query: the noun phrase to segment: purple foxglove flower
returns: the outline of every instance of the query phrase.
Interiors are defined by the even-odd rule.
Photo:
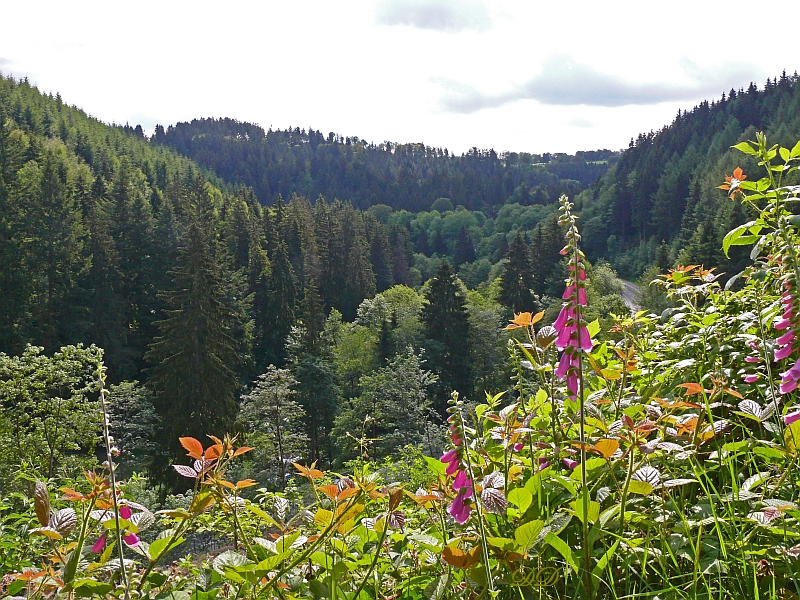
[[[90,549],[94,553],[98,553],[102,552],[106,544],[106,537],[104,533],[103,535],[98,538]]]
[[[784,421],[787,426],[799,420],[800,420],[800,411],[795,411],[784,415]]]

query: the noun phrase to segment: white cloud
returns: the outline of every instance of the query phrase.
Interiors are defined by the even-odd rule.
[[[486,108],[495,108],[520,100],[535,100],[544,105],[619,107],[634,105],[652,105],[670,101],[690,100],[703,96],[715,97],[734,86],[743,85],[761,77],[759,70],[751,65],[725,65],[721,68],[702,69],[686,58],[681,59],[681,66],[688,81],[649,82],[633,81],[597,70],[588,65],[577,62],[565,55],[554,55],[545,61],[542,72],[532,78],[505,91],[497,93],[485,93],[465,84],[441,78],[437,80],[445,90],[440,104],[448,112],[470,114]]]
[[[390,26],[403,25],[421,29],[434,30],[449,33],[454,33],[468,30],[485,31],[491,28],[492,22],[486,7],[480,0],[380,0],[376,12],[376,23]]]

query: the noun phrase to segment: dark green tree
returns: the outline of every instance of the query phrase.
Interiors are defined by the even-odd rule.
[[[531,260],[530,251],[521,234],[518,233],[510,245],[505,256],[506,262],[500,285],[500,294],[499,299],[502,304],[512,309],[515,313],[530,312],[536,308],[536,303],[532,291],[534,284],[534,267]]]
[[[447,262],[442,260],[433,278],[429,281],[425,296],[427,300],[422,309],[422,319],[424,326],[427,365],[437,374],[439,380],[436,386],[434,408],[443,418],[447,407],[447,401],[452,391],[456,389],[463,397],[471,392],[471,370],[469,348],[470,328],[463,286],[456,276]]]
[[[174,488],[178,483],[170,468],[170,463],[184,455],[177,438],[185,435],[205,440],[208,434],[221,435],[232,431],[237,411],[236,397],[238,382],[234,367],[241,362],[238,344],[230,333],[239,326],[237,310],[226,304],[228,296],[227,284],[230,274],[225,272],[219,260],[219,251],[211,234],[213,223],[213,205],[205,183],[197,180],[189,191],[189,205],[193,214],[178,253],[177,263],[171,273],[173,280],[172,289],[161,294],[168,307],[165,319],[156,323],[161,335],[155,338],[145,358],[155,365],[149,371],[148,387],[153,391],[153,402],[162,424],[160,433],[164,451],[153,462],[152,471],[157,480]]]

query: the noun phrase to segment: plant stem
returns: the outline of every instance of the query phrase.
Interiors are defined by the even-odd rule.
[[[104,384],[104,365],[100,360],[97,372],[100,398],[103,415],[103,435],[106,448],[111,487],[110,491],[114,512],[116,534],[120,564],[120,572],[124,588],[124,596],[125,600],[130,600],[130,595],[129,583],[124,563],[124,551],[122,531],[120,527],[120,519],[115,474],[115,468],[113,459],[109,428],[109,422]]]

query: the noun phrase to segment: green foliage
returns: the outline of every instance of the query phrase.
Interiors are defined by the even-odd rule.
[[[278,369],[272,365],[259,377],[250,393],[242,397],[239,419],[243,425],[246,432],[244,440],[256,449],[250,456],[252,476],[274,489],[284,489],[290,463],[301,459],[307,449],[308,439],[303,429],[303,420],[306,415],[300,404],[293,399],[296,394],[294,387],[299,383],[293,379],[288,369]]]
[[[142,472],[149,468],[155,455],[159,452],[160,447],[153,435],[160,427],[160,420],[156,412],[148,389],[134,381],[111,386],[109,392],[109,418],[110,430],[116,445],[119,449],[123,468],[117,472],[124,477],[135,472]]]
[[[441,444],[441,434],[436,427],[438,419],[431,411],[428,389],[437,379],[432,373],[422,368],[420,359],[410,348],[390,361],[387,366],[379,369],[372,374],[362,376],[359,382],[360,395],[343,405],[337,417],[332,435],[342,450],[342,458],[346,459],[358,456],[365,458],[380,458],[394,454],[401,448],[407,445],[420,446],[428,456],[436,454]]]
[[[95,371],[103,352],[96,347],[68,346],[48,357],[40,347],[28,346],[21,356],[16,357],[0,353],[0,403],[4,407],[0,416],[0,451],[1,479],[6,490],[11,486],[11,475],[18,466],[27,462],[42,478],[71,476],[94,464],[93,451],[98,439],[101,416],[93,389]]]

